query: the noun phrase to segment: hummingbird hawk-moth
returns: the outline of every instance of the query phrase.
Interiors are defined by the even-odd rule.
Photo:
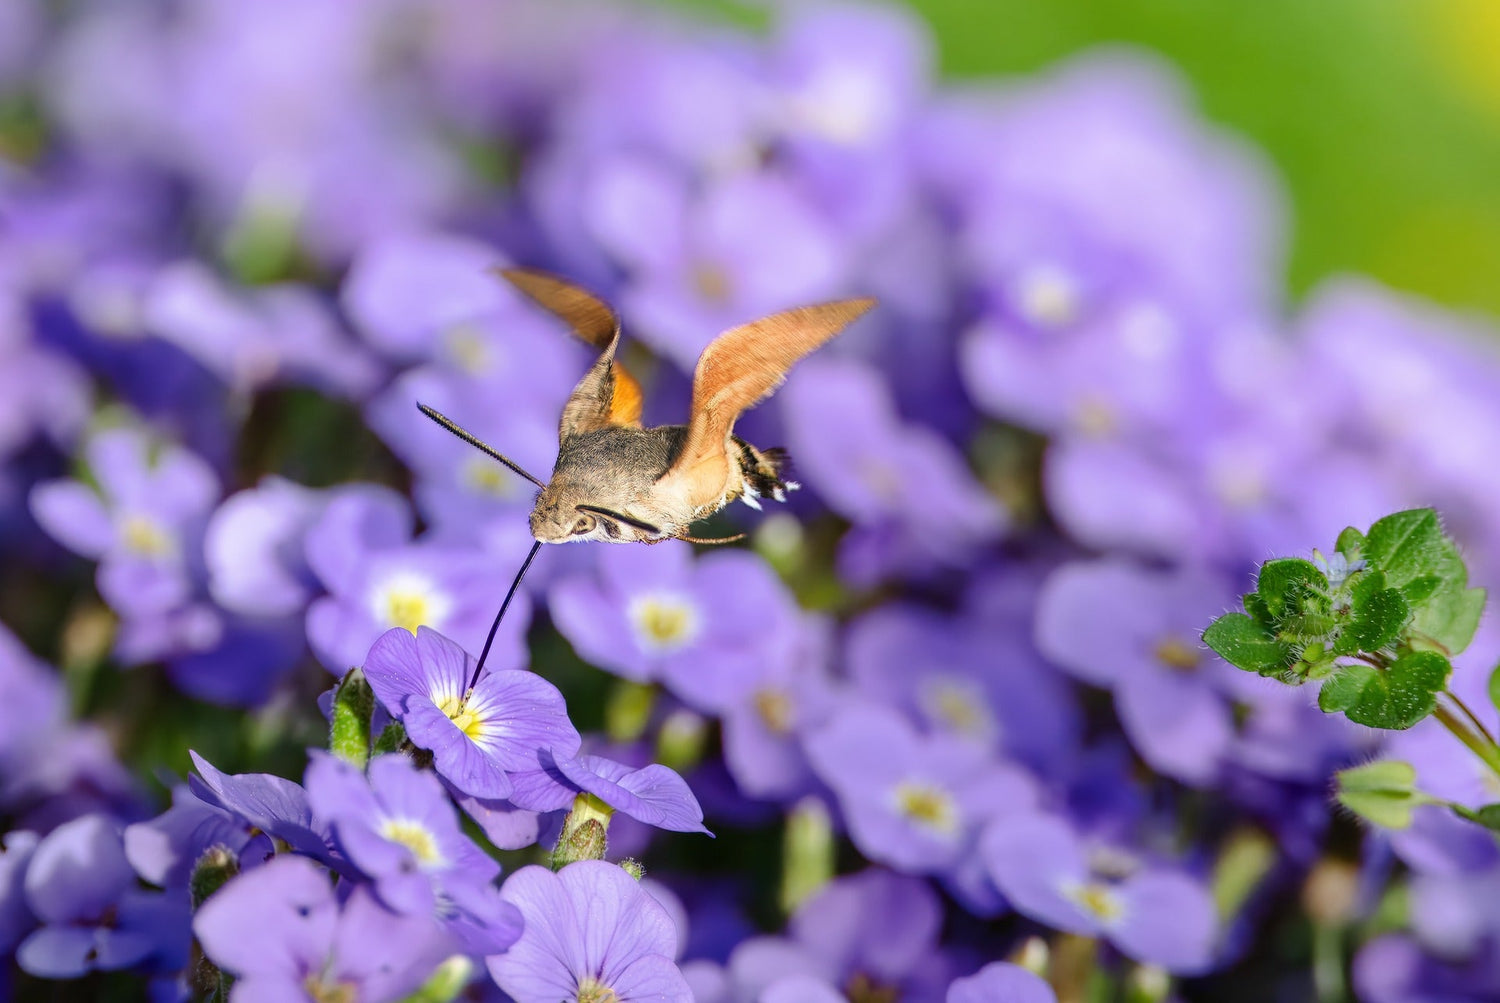
[[[595,295],[551,275],[527,269],[502,269],[498,273],[532,301],[559,317],[583,340],[600,350],[596,361],[572,391],[559,418],[559,452],[550,480],[543,482],[436,410],[419,403],[423,413],[541,489],[529,518],[534,543],[506,597],[475,671],[476,680],[504,612],[541,544],[595,540],[612,543],[656,543],[673,538],[697,543],[725,543],[741,537],[705,540],[688,534],[692,525],[739,499],[758,509],[761,496],[780,500],[797,484],[786,479],[787,459],[785,450],[756,448],[732,433],[738,416],[771,395],[797,361],[825,343],[874,305],[873,298],[857,298],[792,309],[730,329],[716,337],[701,354],[694,371],[690,416],[686,424],[642,427],[640,385],[616,358],[622,330],[616,314]]]

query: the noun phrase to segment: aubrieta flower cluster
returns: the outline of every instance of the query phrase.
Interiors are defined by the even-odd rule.
[[[1491,833],[1424,804],[1399,834],[1358,830],[1329,803],[1333,772],[1379,756],[1412,763],[1435,795],[1479,809],[1491,780],[1430,721],[1389,739],[1322,714],[1304,693],[1229,667],[1199,641],[1202,628],[1244,592],[1246,568],[1409,506],[1440,508],[1479,586],[1500,574],[1500,357],[1493,333],[1353,277],[1329,282],[1293,309],[1281,287],[1285,200],[1260,154],[1203,123],[1172,72],[1144,53],[1102,49],[1033,76],[959,88],[937,81],[926,31],[898,7],[861,3],[771,4],[769,32],[755,36],[633,6],[529,0],[12,1],[0,5],[0,616],[0,945],[0,997],[46,998],[55,979],[160,999],[1043,1003],[1061,996],[1155,1001],[1311,991],[1314,974],[1371,1001],[1500,997],[1500,849]],[[727,514],[750,545],[546,548],[475,675],[495,607],[526,552],[530,486],[421,416],[424,400],[535,472],[551,469],[559,408],[590,361],[586,349],[489,273],[507,263],[547,269],[590,287],[621,310],[652,423],[684,420],[696,355],[718,331],[779,309],[857,294],[881,303],[739,425],[747,440],[788,446],[803,488],[781,512]],[[1482,695],[1497,636],[1485,627],[1451,680],[1455,693]]]

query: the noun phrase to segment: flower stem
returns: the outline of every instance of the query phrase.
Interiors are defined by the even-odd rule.
[[[1482,736],[1492,745],[1496,745],[1496,739],[1488,730],[1477,716],[1461,698],[1450,690],[1445,690],[1444,693],[1465,716],[1478,734]]]
[[[1496,775],[1500,777],[1500,749],[1494,742],[1474,733],[1467,724],[1450,709],[1440,705],[1435,709],[1434,716],[1456,737],[1473,751]]]

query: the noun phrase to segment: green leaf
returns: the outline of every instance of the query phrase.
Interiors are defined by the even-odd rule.
[[[1452,666],[1442,655],[1428,651],[1408,651],[1387,668],[1380,669],[1364,664],[1345,666],[1324,684],[1319,695],[1319,706],[1326,712],[1344,711],[1351,721],[1371,727],[1389,730],[1405,730],[1428,716],[1434,708],[1437,694],[1445,685]]]
[[[1488,679],[1488,695],[1491,702],[1497,709],[1500,709],[1500,664],[1498,664],[1492,671]]]
[[[1423,575],[1413,579],[1401,586],[1400,592],[1409,604],[1414,606],[1423,602],[1433,595],[1443,583],[1441,577],[1435,575]]]
[[[1374,652],[1395,643],[1411,616],[1411,609],[1399,590],[1386,588],[1365,596],[1361,595],[1356,598],[1346,632],[1358,646],[1356,650]]]
[[[1269,561],[1263,564],[1258,579],[1257,594],[1262,599],[1269,614],[1276,620],[1295,613],[1315,612],[1306,608],[1304,600],[1312,594],[1327,595],[1328,580],[1314,564],[1307,560],[1290,558]]]
[[[1269,630],[1274,630],[1276,626],[1276,619],[1272,616],[1263,599],[1257,593],[1250,593],[1242,596],[1242,604],[1247,614],[1260,624]]]
[[[400,722],[391,721],[384,728],[374,743],[373,754],[378,755],[398,752],[406,739],[404,727]]]
[[[1466,649],[1473,638],[1485,606],[1486,594],[1485,589],[1464,587],[1466,573],[1455,587],[1449,585],[1419,605],[1411,626],[1413,647],[1434,648],[1452,656]]]
[[[1390,585],[1399,587],[1415,578],[1434,573],[1446,581],[1452,574],[1456,552],[1443,533],[1436,512],[1429,508],[1402,511],[1385,517],[1372,524],[1361,553],[1371,567],[1384,571]]]
[[[1355,527],[1350,526],[1345,528],[1338,536],[1335,546],[1335,550],[1343,555],[1351,562],[1357,559],[1361,556],[1366,537]]]
[[[1411,764],[1397,760],[1382,760],[1336,773],[1336,799],[1348,810],[1376,825],[1389,829],[1404,829],[1410,826],[1412,810],[1416,805],[1430,802],[1430,798],[1415,790],[1416,770]]]
[[[1455,804],[1451,805],[1453,812],[1461,817],[1495,831],[1500,831],[1500,803],[1492,803],[1477,809],[1470,809],[1463,805]]]
[[[1272,675],[1289,665],[1295,657],[1292,649],[1275,638],[1264,626],[1245,614],[1230,613],[1218,618],[1204,631],[1203,640],[1214,651],[1232,665],[1243,670],[1265,675]]]
[[[374,707],[374,694],[359,667],[350,670],[339,683],[333,698],[330,731],[330,749],[334,755],[362,769],[366,766],[370,753],[370,730]]]

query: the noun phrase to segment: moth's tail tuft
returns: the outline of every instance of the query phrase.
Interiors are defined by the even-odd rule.
[[[755,509],[760,507],[758,498],[769,497],[779,502],[785,501],[787,492],[797,489],[800,485],[786,476],[790,470],[790,459],[786,449],[778,447],[759,449],[736,438],[740,451],[740,459],[745,488],[741,500]]]

